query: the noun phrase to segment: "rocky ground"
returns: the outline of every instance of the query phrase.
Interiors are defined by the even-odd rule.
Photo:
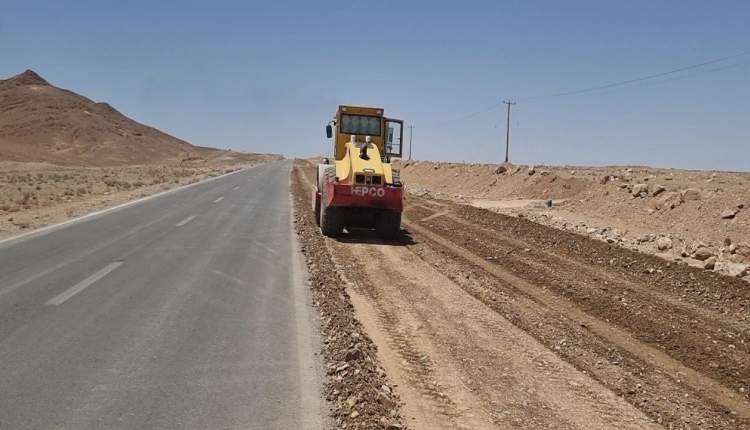
[[[365,231],[346,232],[338,238],[323,238],[309,220],[306,241],[319,243],[307,253],[312,271],[322,269],[326,280],[312,287],[329,300],[344,300],[345,316],[344,333],[355,332],[375,345],[366,355],[383,367],[392,391],[401,399],[400,412],[404,423],[413,429],[498,428],[536,428],[587,429],[591,428],[750,429],[750,350],[748,346],[750,291],[740,279],[631,250],[617,244],[531,222],[527,217],[510,216],[447,199],[436,199],[433,192],[425,196],[409,195],[400,240],[384,242]],[[295,173],[300,215],[309,203],[307,196],[315,173],[312,164],[299,162]],[[342,380],[356,394],[362,389],[372,399],[382,379],[370,384]],[[336,349],[340,354],[354,345],[347,334]],[[347,360],[329,360],[334,370]],[[625,200],[638,203],[654,197],[637,197]],[[339,417],[351,410],[338,405]]]
[[[60,222],[97,210],[210,177],[256,164],[248,159],[225,160],[209,163],[194,163],[138,166],[88,167],[57,166],[45,163],[0,162],[0,238],[32,230],[39,227]]]
[[[416,162],[401,162],[401,175],[413,194],[449,199],[506,214],[526,217],[536,222],[560,229],[571,231],[637,251],[658,255],[668,260],[750,280],[750,173],[693,171],[642,167],[565,167]]]

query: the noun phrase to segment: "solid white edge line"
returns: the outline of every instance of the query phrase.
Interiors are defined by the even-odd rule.
[[[213,201],[213,203],[218,203],[220,202],[225,198],[222,196],[218,198]]]
[[[138,199],[129,201],[122,204],[95,211],[63,222],[42,227],[28,232],[13,236],[0,240],[0,247],[2,247],[34,237],[52,232],[80,222],[90,220],[100,216],[114,212],[130,206],[136,205],[141,203],[192,187],[207,183],[224,177],[245,171],[261,165],[258,165],[249,167],[214,177],[207,178],[203,180],[161,192]]]
[[[192,215],[175,224],[176,227],[180,227],[185,225],[194,219],[195,217],[196,216]]]
[[[71,298],[96,282],[123,264],[123,262],[113,262],[98,271],[62,293],[54,297],[46,302],[45,305],[53,305],[57,306],[62,304]]]

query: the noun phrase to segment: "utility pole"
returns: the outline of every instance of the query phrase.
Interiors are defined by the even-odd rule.
[[[509,137],[510,121],[510,117],[511,105],[515,105],[516,103],[517,102],[512,102],[509,100],[504,100],[503,103],[507,105],[507,113],[506,136],[506,144],[505,159],[505,163],[508,163],[509,159]]]
[[[409,142],[409,151],[408,160],[411,160],[412,158],[412,140],[414,125],[409,125],[408,127],[410,131]]]

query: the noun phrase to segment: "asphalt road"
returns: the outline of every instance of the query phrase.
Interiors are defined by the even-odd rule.
[[[289,181],[290,161],[281,161],[238,172],[19,240],[0,242],[0,429],[315,429],[323,427],[317,331],[303,279],[303,266],[293,235]]]

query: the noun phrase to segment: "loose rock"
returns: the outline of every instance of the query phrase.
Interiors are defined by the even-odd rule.
[[[632,193],[632,195],[636,197],[640,196],[641,197],[645,197],[648,193],[648,184],[641,183],[633,186]]]
[[[701,247],[696,250],[693,254],[693,258],[698,259],[696,260],[704,261],[714,256],[713,252],[709,249],[705,247]]]
[[[651,187],[651,195],[655,197],[667,190],[664,186],[657,184],[653,184]]]
[[[720,215],[722,219],[732,219],[737,215],[738,211],[735,209],[729,209],[722,211]]]
[[[657,249],[661,251],[669,250],[673,247],[673,243],[671,239],[668,237],[660,237],[656,242]]]
[[[713,270],[715,267],[717,260],[717,258],[715,257],[711,257],[704,261],[704,269],[709,270]]]
[[[693,201],[700,200],[701,198],[701,192],[699,189],[693,188],[689,188],[682,191],[681,190],[681,195],[682,201]]]

